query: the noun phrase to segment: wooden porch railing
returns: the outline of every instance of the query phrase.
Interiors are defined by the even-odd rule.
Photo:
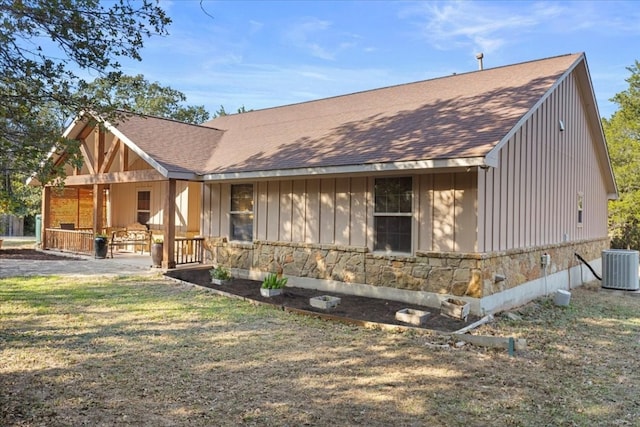
[[[175,237],[174,256],[176,265],[180,265],[192,263],[203,263],[204,247],[204,238],[200,237]]]
[[[94,235],[92,230],[68,230],[53,228],[47,228],[45,231],[45,238],[44,247],[48,249],[53,249],[70,252],[87,254],[90,255],[94,254]]]
[[[67,230],[55,228],[46,228],[45,235],[44,248],[53,249],[62,251],[94,255],[94,235],[92,230]],[[175,239],[174,254],[176,265],[181,265],[195,263],[203,263],[204,259],[204,238],[200,237],[178,237]]]

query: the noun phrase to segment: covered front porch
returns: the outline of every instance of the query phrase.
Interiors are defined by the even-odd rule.
[[[95,239],[98,234],[112,240],[114,233],[135,228],[149,239],[129,245],[127,240],[111,247],[115,251],[141,251],[143,256],[149,256],[152,242],[163,242],[161,267],[168,269],[184,264],[204,262],[203,239],[199,236],[202,186],[197,176],[174,163],[174,155],[166,154],[181,143],[170,130],[183,125],[199,134],[195,137],[209,137],[212,130],[151,117],[130,116],[119,123],[118,128],[89,114],[82,114],[68,127],[63,136],[78,141],[83,163],[78,167],[66,163],[67,152],[51,152],[55,164],[65,169],[64,188],[51,185],[43,186],[41,237],[42,247],[93,255]]]
[[[162,268],[169,269],[185,264],[202,263],[204,259],[204,239],[199,236],[199,216],[200,184],[174,180],[123,183],[67,185],[63,188],[45,187],[43,194],[42,248],[89,255],[94,255],[95,236],[105,236],[110,246],[109,254],[125,253],[146,258],[150,257],[151,242],[162,242]],[[143,230],[148,239],[143,242],[114,242],[117,234],[132,229]],[[175,203],[168,202],[175,199]]]

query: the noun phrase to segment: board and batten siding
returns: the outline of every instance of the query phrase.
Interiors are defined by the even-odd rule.
[[[163,223],[163,202],[166,197],[166,183],[161,181],[149,182],[112,184],[110,191],[110,205],[112,206],[111,227],[125,227],[137,221],[137,191],[150,191],[151,199],[151,213],[150,224],[152,229],[160,229]],[[197,233],[200,223],[200,183],[181,181],[176,181],[176,233]]]
[[[478,201],[479,223],[478,248],[480,252],[502,251],[517,248],[533,247],[607,236],[607,191],[602,177],[606,174],[596,152],[592,130],[585,112],[582,96],[574,74],[569,74],[500,150],[498,167],[478,171],[479,194]],[[583,225],[578,224],[578,197],[583,194]],[[564,126],[564,131],[560,131],[560,120]]]
[[[254,182],[254,239],[263,241],[322,244],[373,248],[373,191],[374,177],[336,177]],[[472,252],[476,250],[477,223],[477,174],[469,172],[413,175],[414,196],[413,251],[453,251]],[[230,183],[208,183],[203,186],[201,235],[213,237],[229,237]]]

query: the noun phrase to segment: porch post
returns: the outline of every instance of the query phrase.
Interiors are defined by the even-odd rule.
[[[165,186],[166,196],[164,200],[163,213],[163,232],[164,236],[162,268],[167,269],[171,269],[176,267],[175,256],[175,233],[176,191],[176,179],[170,179],[165,182]]]
[[[104,191],[104,185],[98,184],[93,184],[93,206],[94,210],[93,215],[94,221],[93,226],[93,230],[94,234],[103,232],[102,227],[104,223],[103,219]]]
[[[43,186],[42,192],[41,213],[42,216],[40,233],[41,237],[41,249],[47,249],[46,241],[46,229],[51,227],[50,226],[51,189],[51,186]]]

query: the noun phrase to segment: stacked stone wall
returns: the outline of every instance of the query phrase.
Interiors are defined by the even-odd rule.
[[[266,273],[273,272],[290,277],[300,277],[344,283],[348,294],[348,285],[353,283],[407,290],[480,298],[492,295],[542,277],[544,273],[540,261],[543,254],[550,254],[551,262],[545,273],[551,274],[577,265],[576,252],[587,260],[600,258],[601,251],[609,247],[609,239],[602,239],[484,254],[480,253],[459,253],[419,252],[414,256],[406,256],[375,254],[362,247],[258,241],[251,243],[228,242],[224,239],[209,238],[207,244],[208,260],[214,264],[243,270]]]

